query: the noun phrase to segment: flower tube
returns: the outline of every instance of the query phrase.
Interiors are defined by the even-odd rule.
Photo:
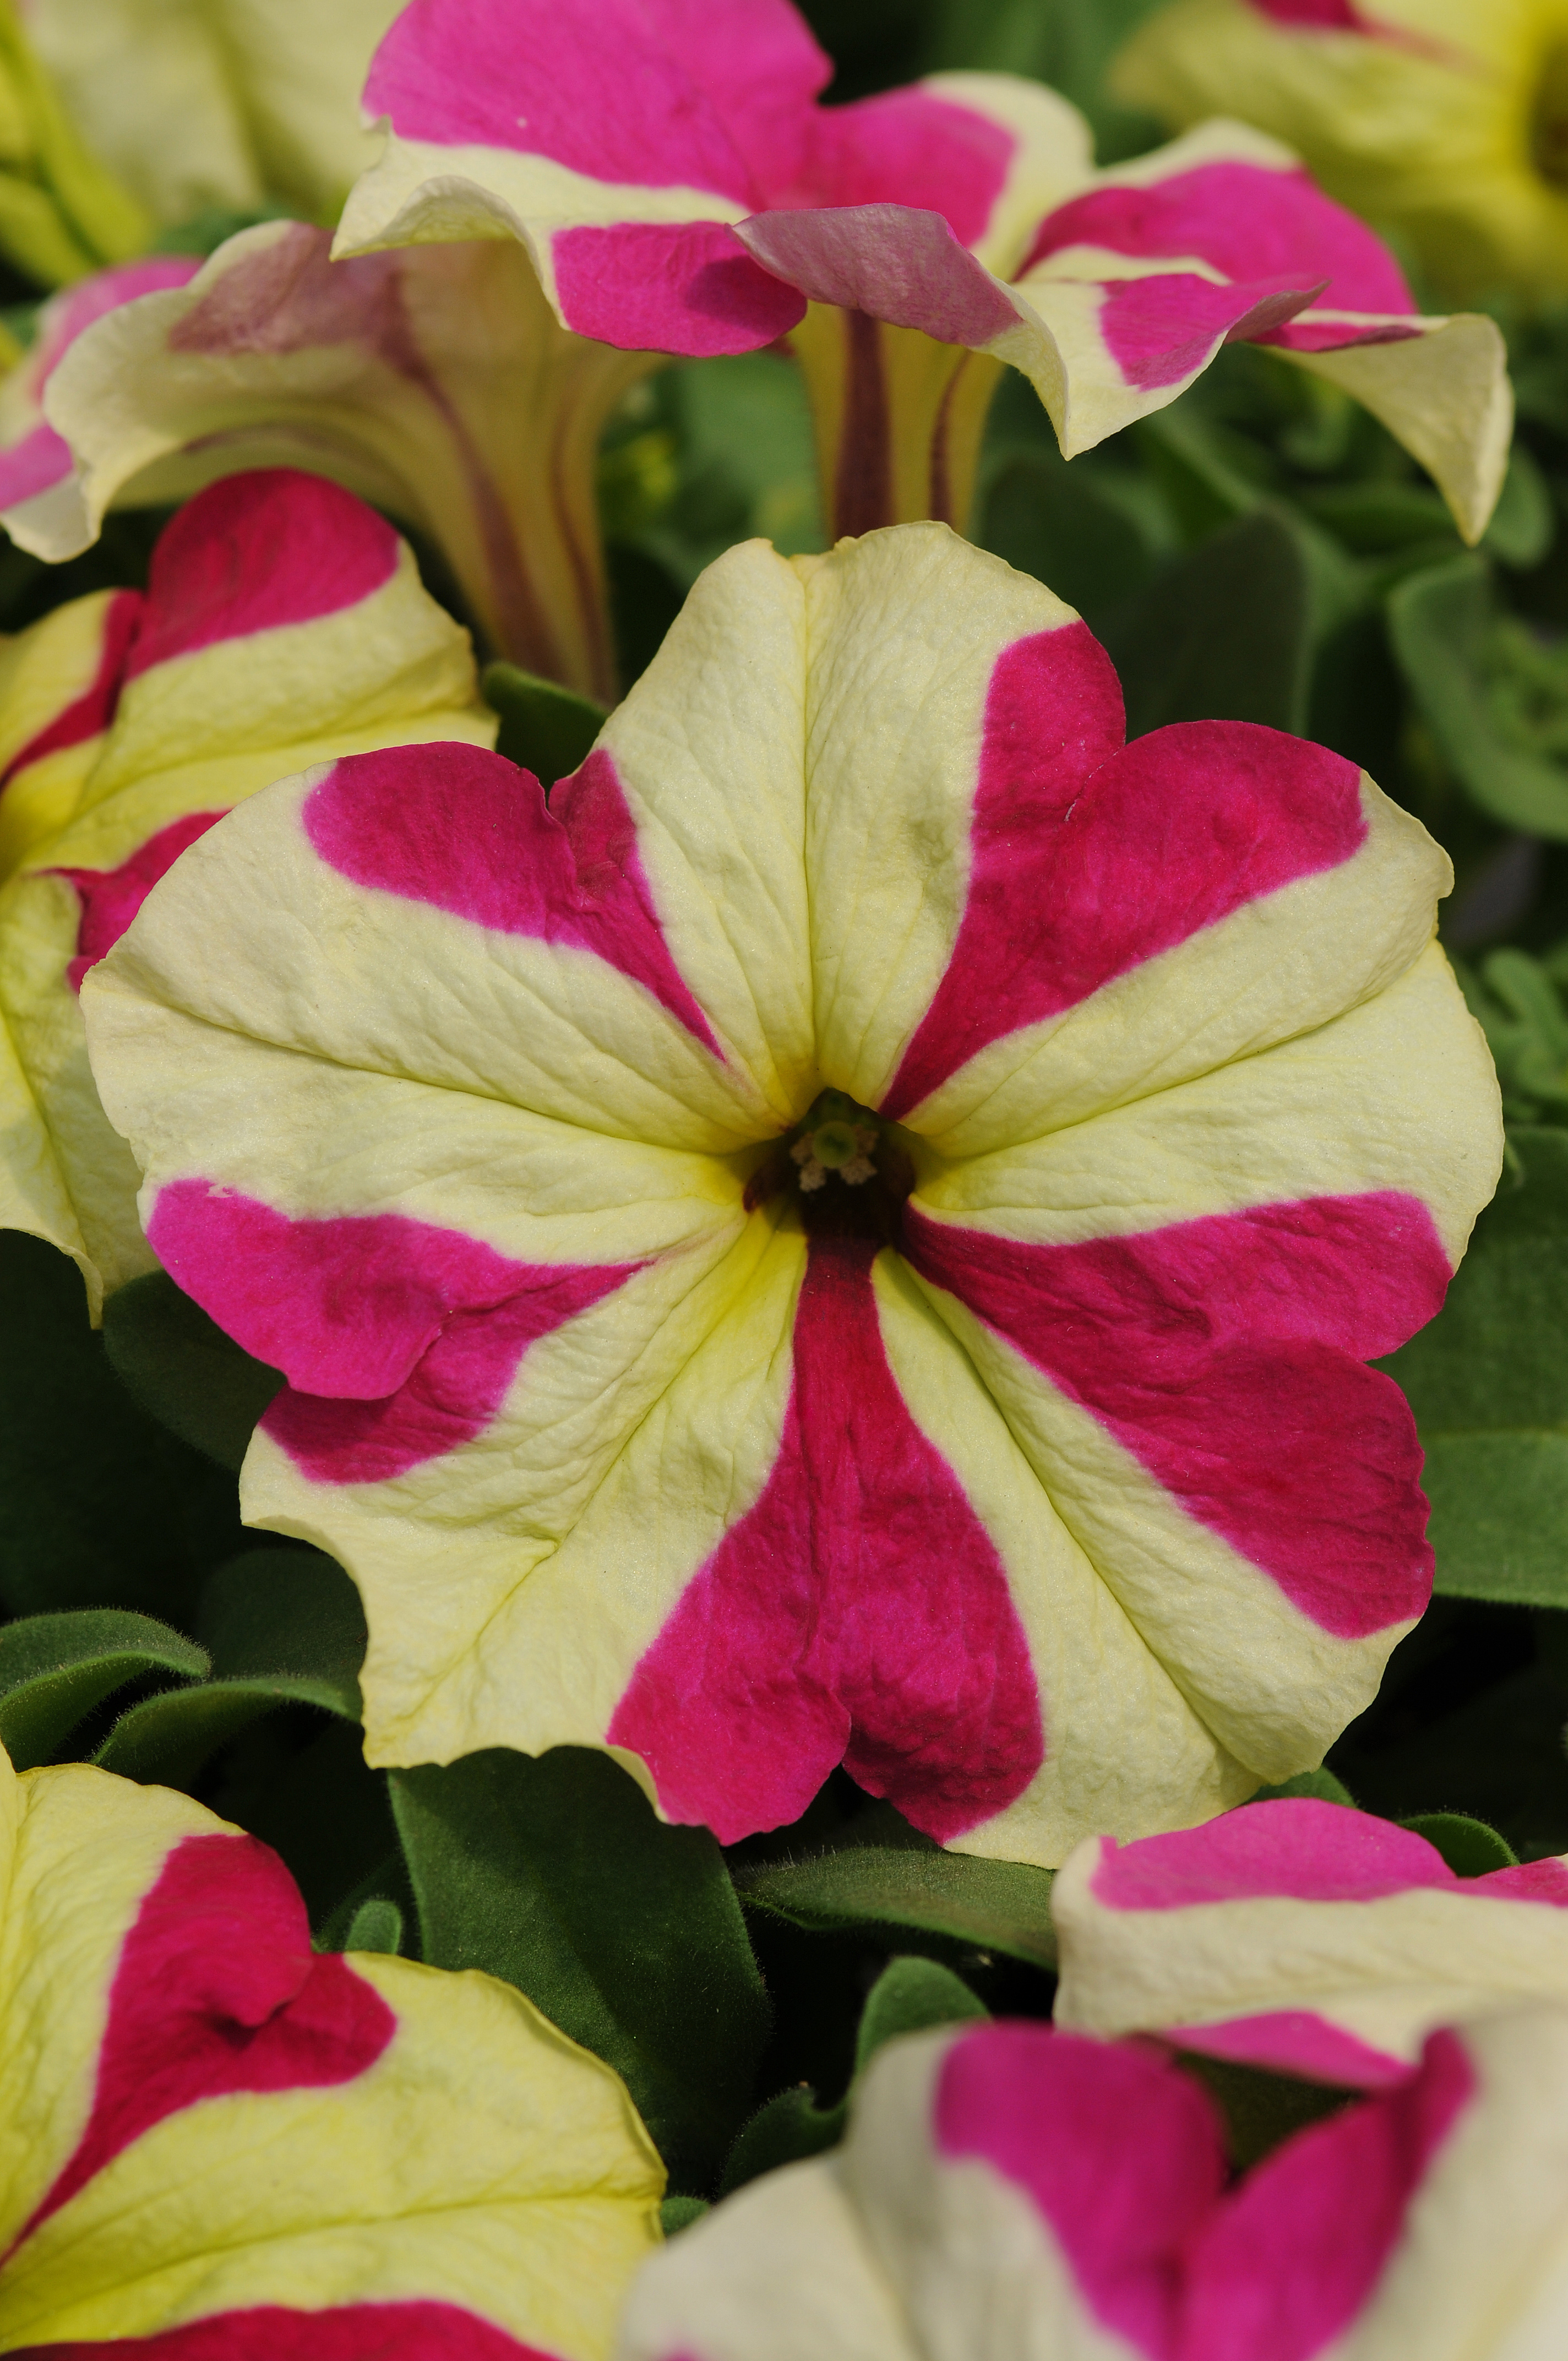
[[[614,671],[593,479],[598,440],[608,412],[652,361],[587,342],[559,328],[523,256],[510,244],[470,242],[332,263],[326,231],[280,220],[237,234],[200,266],[187,258],[157,258],[73,291],[49,326],[49,341],[0,397],[0,519],[19,544],[51,561],[71,556],[93,543],[110,500],[170,501],[236,470],[287,464],[332,477],[429,534],[444,552],[490,646],[532,671],[603,698],[612,695]]]
[[[0,1905],[6,1938],[0,1976],[0,2346],[75,2361],[99,2355],[148,2361],[367,2361],[393,2350],[465,2361],[604,2361],[629,2276],[654,2245],[663,2169],[620,2079],[558,2033],[519,1993],[482,1973],[447,1974],[393,1956],[316,1954],[299,1892],[276,1854],[183,1795],[73,1763],[17,1773],[0,1752]]]
[[[1568,291],[1568,20],[1555,5],[1451,6],[1445,0],[1385,0],[1363,7],[1347,0],[1180,0],[1142,23],[1113,66],[1113,86],[1124,100],[1184,126],[1216,112],[1236,115],[1291,142],[1326,188],[1349,206],[1404,233],[1435,284],[1459,300],[1507,288],[1538,301]]]
[[[1488,319],[1422,317],[1387,250],[1314,188],[1289,152],[1237,125],[1217,124],[1136,161],[1096,173],[1083,118],[1051,92],[1003,75],[951,74],[841,108],[815,104],[830,67],[788,0],[733,0],[694,15],[673,0],[601,0],[565,12],[528,0],[412,0],[379,46],[366,90],[367,113],[388,125],[387,150],[349,197],[334,250],[344,255],[480,235],[521,239],[562,324],[613,346],[698,355],[743,351],[787,337],[811,388],[827,507],[836,534],[927,515],[964,523],[985,407],[1002,362],[1030,377],[1069,457],[1174,399],[1232,338],[1260,340],[1365,401],[1434,475],[1467,539],[1479,537],[1500,488],[1512,418],[1501,336]]]
[[[1547,1998],[1568,2005],[1568,1863],[1553,1858],[1461,1879],[1420,1835],[1342,1806],[1307,1798],[1266,1802],[1191,1830],[1119,1849],[1110,1839],[1091,1839],[1064,1865],[1051,1894],[1061,1960],[1057,2022],[1104,2035],[1153,2030],[1185,2048],[1348,2087],[1387,2088],[1415,2072],[1424,2039],[1436,2026],[1517,2002]]]
[[[1393,1381],[1364,1368],[1435,1312],[1501,1158],[1496,1078],[1431,930],[1449,864],[1420,826],[1339,756],[1249,724],[1182,724],[1125,745],[1116,675],[1087,629],[1043,587],[927,523],[787,563],[760,542],[731,550],[702,577],[654,662],[547,808],[535,781],[493,755],[418,747],[320,765],[240,807],[186,854],[82,989],[95,1078],[139,1166],[148,1237],[166,1268],[232,1335],[290,1378],[253,1438],[241,1485],[247,1520],[321,1542],[360,1583],[371,1632],[362,1684],[372,1762],[438,1762],[488,1746],[604,1745],[641,1773],[663,1815],[734,1837],[795,1818],[837,1763],[944,1843],[1053,1864],[1085,1834],[1189,1825],[1321,1757],[1429,1596],[1414,1425]]]
[[[1568,2333],[1568,2272],[1562,2229],[1568,2204],[1568,2008],[1541,2005],[1434,2032],[1411,2079],[1298,2134],[1229,2186],[1218,2111],[1195,2081],[1146,2045],[1102,2043],[1036,2024],[998,2022],[895,2040],[877,2054],[861,2087],[842,2151],[762,2177],[672,2242],[634,2280],[616,2354],[623,2361],[1513,2361],[1559,2352]]]
[[[42,1235],[79,1262],[95,1316],[103,1293],[156,1264],[136,1217],[137,1170],[104,1117],[89,1071],[79,1001],[82,979],[124,931],[154,883],[228,807],[301,763],[363,749],[434,738],[489,744],[496,721],[478,701],[468,638],[422,590],[411,554],[386,522],[337,488],[305,475],[266,472],[229,479],[194,500],[166,530],[153,556],[148,592],[101,593],[66,604],[0,647],[0,1224]]]

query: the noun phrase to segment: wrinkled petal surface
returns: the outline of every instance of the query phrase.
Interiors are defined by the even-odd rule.
[[[124,933],[158,878],[232,805],[304,762],[385,744],[432,739],[489,741],[495,721],[478,706],[468,638],[423,592],[411,553],[385,522],[331,483],[279,470],[227,478],[183,509],[158,544],[146,592],[103,593],[56,610],[0,651],[0,1222],[48,1237],[80,1261],[92,1299],[152,1264],[134,1211],[137,1171],[104,1116],[88,1067],[78,996],[84,975]]]
[[[326,2355],[346,2361],[385,2351],[387,2333],[459,2361],[596,2361],[607,2350],[620,2288],[655,2240],[653,2216],[663,2176],[618,2078],[560,2035],[516,1992],[480,1974],[448,1975],[389,1956],[315,1954],[300,1894],[275,1854],[184,1796],[74,1764],[16,1774],[0,1757],[0,2338],[5,2347],[177,2356]]]
[[[602,1744],[637,1763],[664,1814],[735,1837],[795,1817],[838,1762],[946,1843],[1052,1862],[1085,1833],[1188,1825],[1320,1757],[1428,1596],[1415,1431],[1398,1389],[1364,1367],[1433,1313],[1498,1165],[1496,1082],[1431,930],[1447,864],[1419,826],[1337,756],[1244,724],[1179,727],[1124,746],[1119,688],[1102,649],[1050,592],[928,525],[787,564],[759,543],[733,550],[701,579],[652,667],[546,809],[532,780],[482,752],[405,749],[322,765],[252,801],[191,848],[83,988],[99,1083],[147,1178],[141,1202],[159,1258],[234,1335],[289,1376],[246,1463],[246,1515],[329,1546],[363,1586],[372,1634],[364,1683],[373,1758],[441,1761],[483,1745]],[[872,1161],[863,1191],[788,1152],[824,1085],[863,1109]]]

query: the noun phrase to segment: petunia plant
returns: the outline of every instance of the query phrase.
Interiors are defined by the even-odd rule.
[[[655,2244],[663,2169],[619,2078],[559,2033],[513,1989],[483,1974],[451,1975],[376,1951],[317,1953],[298,1891],[275,1853],[185,1796],[76,1763],[17,1774],[0,1751],[0,2347],[74,2355],[125,2350],[176,2360],[435,2352],[455,2361],[602,2361],[630,2275]]]
[[[276,470],[233,478],[198,497],[168,526],[154,555],[147,592],[98,593],[60,606],[0,648],[0,1223],[47,1239],[79,1262],[95,1312],[104,1291],[155,1266],[136,1215],[137,1172],[103,1115],[89,1071],[78,996],[83,977],[126,928],[154,882],[231,806],[305,762],[429,739],[492,743],[496,719],[479,703],[467,637],[422,589],[411,554],[389,525],[338,488],[304,475]]]
[[[1143,2045],[1102,2043],[1028,2022],[969,2025],[889,2044],[872,2063],[841,2153],[763,2177],[642,2267],[626,2310],[616,2361],[788,2361],[807,2351],[828,2361],[1503,2361],[1555,2348],[1565,2305],[1561,2232],[1568,2183],[1560,2125],[1568,2085],[1568,2009],[1544,2005],[1440,2029],[1409,2081],[1300,2132],[1237,2179],[1229,2175],[1218,2110],[1191,2078]]]
[[[54,561],[91,545],[111,500],[144,505],[177,499],[236,470],[286,464],[327,475],[422,532],[441,549],[490,649],[543,677],[608,699],[615,676],[593,477],[600,432],[618,401],[653,364],[560,329],[521,252],[506,243],[473,241],[333,263],[327,230],[280,219],[239,231],[206,259],[160,256],[85,282],[47,313],[37,349],[0,389],[0,519],[21,547]]]
[[[696,15],[668,0],[600,0],[565,11],[529,0],[412,0],[379,47],[365,91],[367,115],[387,125],[387,152],[351,193],[334,250],[342,255],[479,236],[522,240],[562,324],[612,346],[697,355],[745,352],[785,337],[806,372],[833,533],[930,516],[964,525],[984,414],[1002,363],[1031,379],[1069,456],[1177,397],[1231,338],[1260,340],[1366,403],[1433,473],[1468,538],[1478,538],[1498,494],[1510,421],[1501,335],[1486,317],[1424,318],[1387,249],[1312,186],[1289,152],[1237,125],[1218,123],[1130,164],[1096,172],[1086,122],[1056,94],[1013,76],[951,74],[839,108],[816,104],[831,68],[788,0],[730,0]]]
[[[1176,726],[1124,746],[1117,678],[1099,643],[1053,595],[933,524],[895,529],[793,563],[745,544],[704,576],[653,664],[547,807],[534,780],[483,751],[413,747],[321,763],[249,801],[189,849],[82,991],[97,1087],[140,1168],[148,1240],[181,1288],[289,1384],[262,1419],[241,1478],[247,1520],[318,1542],[349,1567],[369,1616],[363,1691],[371,1762],[443,1762],[481,1747],[608,1746],[645,1781],[663,1815],[736,1839],[795,1818],[837,1763],[942,1844],[1051,1864],[1085,1835],[1185,1826],[1321,1759],[1427,1600],[1431,1573],[1410,1414],[1390,1379],[1363,1368],[1435,1312],[1501,1155],[1496,1077],[1431,929],[1449,866],[1423,830],[1340,756],[1247,724]]]

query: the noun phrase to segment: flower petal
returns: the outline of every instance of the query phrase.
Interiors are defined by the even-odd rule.
[[[1426,2036],[1437,2026],[1528,1998],[1568,2002],[1568,1866],[1552,1859],[1461,1880],[1421,1837],[1345,1807],[1305,1799],[1265,1803],[1190,1831],[1122,1849],[1106,1838],[1083,1846],[1060,1871],[1051,1900],[1062,1953],[1056,2020],[1103,2035],[1159,2030],[1184,2047],[1332,2083],[1385,2088],[1413,2072]]]
[[[328,2316],[331,2352],[362,2353],[354,2321],[360,2307],[445,2334],[446,2349],[486,2361],[543,2348],[576,2361],[602,2351],[624,2277],[649,2245],[661,2172],[616,2078],[554,2032],[517,1993],[481,1976],[450,1977],[394,1959],[316,1956],[298,1892],[273,1854],[186,1799],[73,1764],[15,1778],[7,1763],[9,1969],[0,1998],[0,2073],[6,2086],[7,2233],[0,2271],[0,2328],[11,2344],[60,2348],[142,2336],[174,2353],[295,2349],[300,2316]],[[271,2345],[248,2342],[258,2319],[278,2332]]]

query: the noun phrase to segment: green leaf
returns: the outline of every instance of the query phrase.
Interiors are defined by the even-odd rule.
[[[1055,1966],[1056,1949],[1048,1906],[1053,1872],[1036,1867],[940,1850],[852,1846],[796,1863],[772,1863],[733,1872],[737,1889],[747,1906],[763,1908],[810,1930],[832,1930],[862,1926],[913,1927],[1046,1967]]]
[[[1497,1196],[1481,1216],[1438,1318],[1381,1366],[1398,1380],[1412,1405],[1427,1460],[1422,1482],[1431,1501],[1437,1590],[1446,1595],[1542,1606],[1568,1607],[1568,1133],[1541,1126],[1512,1132],[1517,1170],[1506,1173]]]
[[[1410,575],[1391,592],[1387,608],[1391,642],[1410,692],[1449,766],[1476,807],[1509,828],[1557,839],[1568,839],[1568,773],[1552,753],[1551,741],[1568,696],[1568,668],[1543,726],[1530,726],[1552,683],[1530,677],[1554,663],[1522,629],[1509,631],[1497,620],[1490,568],[1480,556],[1464,555]]]
[[[1295,532],[1274,512],[1263,509],[1236,521],[1167,566],[1105,637],[1126,696],[1129,738],[1171,722],[1205,719],[1236,719],[1298,732],[1304,726],[1311,653],[1312,586],[1306,553]]]
[[[113,1606],[153,1614],[162,1621],[188,1627],[203,1571],[244,1544],[233,1479],[167,1434],[131,1400],[105,1360],[102,1338],[90,1326],[81,1278],[72,1263],[43,1241],[15,1233],[0,1235],[0,1607],[14,1615]]]
[[[1517,1865],[1518,1857],[1504,1837],[1484,1821],[1455,1812],[1433,1812],[1409,1818],[1401,1824],[1424,1839],[1439,1851],[1449,1867],[1462,1877],[1476,1877],[1499,1869]]]
[[[367,1640],[363,1612],[354,1586],[334,1561],[313,1551],[277,1549],[252,1551],[214,1574],[204,1591],[196,1627],[210,1653],[214,1676],[201,1687],[163,1693],[137,1703],[120,1719],[95,1759],[102,1767],[141,1781],[189,1788],[219,1747],[280,1704],[306,1704],[356,1724],[361,1714],[357,1675]]]
[[[666,2241],[693,2224],[712,2209],[709,2202],[696,2196],[667,2196],[662,2202],[660,2210],[662,2230]]]
[[[1016,453],[999,468],[984,495],[976,541],[1014,566],[1045,583],[1096,629],[1148,583],[1156,564],[1156,552],[1134,518],[1082,468],[1033,451]]]
[[[1203,2085],[1219,2107],[1224,2127],[1226,2149],[1234,2169],[1246,2171],[1298,2133],[1337,2114],[1361,2094],[1313,2082],[1308,2082],[1230,2060],[1187,2051],[1177,2061],[1190,2077]]]
[[[112,1367],[137,1402],[181,1439],[231,1470],[239,1468],[257,1422],[284,1381],[281,1373],[253,1359],[162,1271],[135,1279],[106,1300],[103,1340]]]
[[[1297,1774],[1282,1783],[1260,1788],[1248,1803],[1303,1797],[1332,1802],[1354,1808],[1354,1799],[1343,1783],[1325,1766]]]
[[[78,1722],[115,1690],[148,1675],[165,1674],[187,1680],[203,1680],[211,1667],[205,1651],[164,1624],[137,1613],[111,1609],[27,1617],[0,1630],[0,1739],[18,1772],[55,1757]]]
[[[373,1896],[362,1903],[354,1912],[347,1927],[344,1949],[351,1951],[370,1951],[395,1955],[400,1950],[403,1933],[403,1914],[395,1902],[382,1896]]]
[[[934,1960],[907,1956],[892,1959],[872,1988],[860,2020],[850,2085],[843,2099],[833,2107],[820,2108],[808,2086],[780,2092],[754,2114],[738,2136],[725,2168],[720,2194],[727,2194],[762,2173],[825,2151],[842,2139],[857,2085],[878,2050],[889,2040],[946,2024],[984,2020],[991,2014],[960,1977]]]
[[[1484,537],[1484,545],[1509,567],[1526,569],[1535,566],[1547,555],[1555,535],[1555,514],[1550,488],[1539,466],[1524,444],[1514,443],[1501,494]]]
[[[593,700],[502,660],[487,664],[480,679],[483,696],[500,718],[497,752],[535,775],[548,794],[558,780],[575,771],[588,753],[606,718],[606,709]]]
[[[418,1907],[424,1960],[448,1969],[479,1967],[515,1984],[567,2034],[621,2073],[674,2177],[688,2185],[707,2186],[747,2107],[769,2025],[769,2008],[719,1848],[704,1828],[662,1826],[640,1787],[605,1753],[558,1747],[537,1759],[500,1749],[477,1753],[447,1766],[392,1772],[389,1785]]]

